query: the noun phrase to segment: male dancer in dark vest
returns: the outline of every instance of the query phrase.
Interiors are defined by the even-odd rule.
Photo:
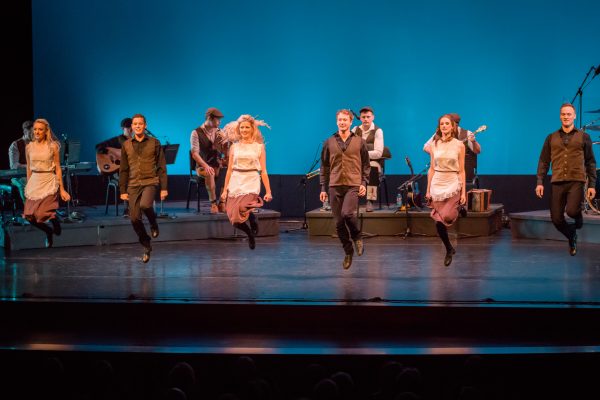
[[[190,138],[191,149],[193,158],[196,163],[196,170],[199,176],[203,176],[211,205],[210,212],[212,213],[225,212],[224,204],[218,202],[215,178],[219,175],[223,159],[221,149],[218,148],[218,142],[222,139],[218,137],[220,123],[223,115],[217,108],[211,107],[205,112],[205,120],[202,125],[192,131]]]
[[[369,155],[371,169],[367,189],[367,196],[366,212],[373,212],[373,206],[372,202],[377,200],[377,190],[382,167],[380,163],[383,154],[384,146],[383,130],[373,123],[375,116],[372,108],[367,106],[360,109],[360,119],[363,124],[352,128],[352,132],[365,139]]]
[[[324,142],[321,158],[320,177],[321,188],[320,201],[324,202],[329,198],[338,236],[344,248],[345,256],[343,263],[344,270],[350,268],[355,246],[358,257],[363,254],[364,249],[357,218],[358,204],[358,196],[366,195],[366,187],[370,171],[369,158],[366,142],[359,136],[352,133],[350,129],[353,117],[351,111],[343,109],[337,112],[336,116],[337,120],[338,131]]]
[[[577,252],[577,234],[576,230],[581,228],[583,223],[582,208],[584,185],[587,178],[588,188],[586,195],[590,198],[595,198],[596,168],[596,163],[589,134],[574,127],[576,112],[573,105],[566,103],[560,107],[561,128],[547,136],[540,155],[537,172],[537,185],[535,190],[538,197],[542,198],[544,191],[543,182],[551,165],[552,169],[550,211],[552,221],[556,228],[569,240],[569,252],[573,257]],[[565,210],[567,215],[575,220],[572,224],[567,223],[564,216]]]
[[[9,165],[11,169],[25,169],[27,165],[26,154],[25,148],[32,138],[32,133],[33,121],[25,121],[22,125],[23,137],[12,142],[9,148]],[[11,183],[18,189],[23,205],[25,202],[24,189],[27,181],[26,176],[11,178]]]

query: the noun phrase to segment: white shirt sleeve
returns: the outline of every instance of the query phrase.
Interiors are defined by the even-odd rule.
[[[375,132],[374,145],[374,149],[370,151],[369,152],[369,156],[371,160],[377,159],[381,158],[383,153],[384,143],[383,132],[381,128],[380,128]]]
[[[199,143],[198,134],[196,130],[193,130],[190,137],[190,144],[192,152],[192,153],[197,154],[198,154],[200,150]]]
[[[429,140],[425,143],[423,147],[423,151],[427,152],[428,153],[430,152],[431,146],[433,142],[435,135],[435,133],[434,133]]]

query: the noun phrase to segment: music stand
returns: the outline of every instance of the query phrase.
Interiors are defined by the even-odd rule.
[[[63,136],[65,140],[61,144],[59,152],[61,162],[64,164],[60,167],[64,169],[67,192],[71,195],[71,199],[66,202],[67,208],[66,215],[63,219],[62,222],[66,223],[81,222],[82,218],[74,218],[72,214],[76,213],[71,211],[71,204],[73,201],[73,208],[75,205],[74,198],[74,194],[72,194],[72,185],[70,168],[80,161],[81,145],[81,141],[79,140],[68,139],[65,134]]]
[[[174,164],[175,162],[178,151],[180,144],[166,144],[161,146],[164,153],[166,164],[169,165]],[[157,216],[159,218],[167,218],[169,217],[168,213],[164,213],[163,210],[164,201],[161,198],[160,205],[160,211]]]

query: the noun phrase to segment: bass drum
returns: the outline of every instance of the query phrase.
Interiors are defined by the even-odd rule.
[[[587,196],[588,185],[587,180],[584,189],[584,209],[585,213],[592,213],[600,216],[600,202],[599,183],[597,179],[596,186],[596,194],[595,198],[591,199]],[[600,169],[596,169],[596,175],[598,176]]]

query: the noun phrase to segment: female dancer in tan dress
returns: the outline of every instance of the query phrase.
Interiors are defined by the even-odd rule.
[[[268,202],[272,200],[271,190],[266,167],[266,152],[259,126],[269,126],[263,121],[257,120],[249,115],[241,115],[238,120],[225,125],[224,130],[232,143],[229,151],[228,168],[222,193],[221,200],[226,202],[226,210],[229,220],[234,226],[247,234],[250,249],[255,249],[255,237],[258,232],[258,225],[253,210],[263,205],[263,200],[259,196],[261,188],[261,179],[265,189],[264,201]],[[250,227],[245,223],[249,219]]]
[[[53,234],[61,235],[61,227],[56,213],[59,203],[59,194],[63,201],[70,201],[70,195],[64,189],[59,153],[59,144],[53,137],[52,131],[47,120],[38,118],[33,124],[33,139],[26,147],[27,169],[27,184],[25,188],[25,195],[26,199],[23,216],[34,226],[46,233],[46,247],[51,247],[53,243]],[[45,223],[48,219],[52,223],[52,228]]]
[[[466,202],[465,171],[464,167],[465,155],[465,146],[457,137],[458,132],[456,124],[449,114],[440,117],[431,148],[431,160],[428,175],[428,182],[426,198],[431,202],[432,209],[431,216],[435,222],[437,231],[446,248],[446,255],[444,261],[444,266],[449,266],[456,251],[451,244],[448,236],[447,227],[451,226],[457,219],[461,208]]]

